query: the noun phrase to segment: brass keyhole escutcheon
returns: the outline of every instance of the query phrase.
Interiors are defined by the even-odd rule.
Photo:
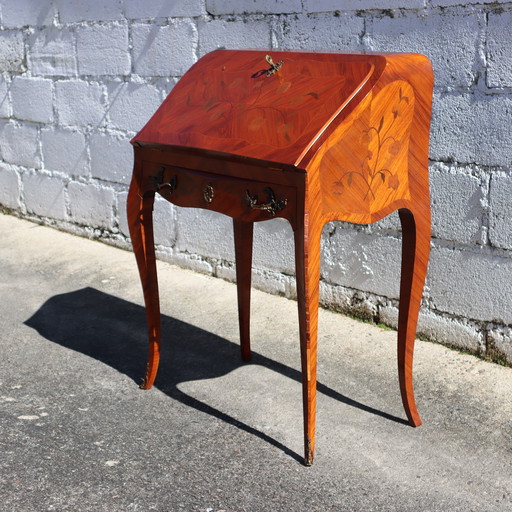
[[[213,185],[209,184],[203,189],[203,194],[205,202],[208,204],[209,204],[213,201],[214,193]]]

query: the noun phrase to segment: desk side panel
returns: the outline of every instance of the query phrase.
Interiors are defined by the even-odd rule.
[[[428,60],[422,56],[410,55],[390,57],[388,65],[380,81],[347,118],[337,126],[333,133],[316,154],[307,170],[312,180],[316,179],[322,196],[323,212],[326,221],[336,219],[365,224],[377,221],[395,210],[428,198],[428,149],[432,87],[432,73]]]

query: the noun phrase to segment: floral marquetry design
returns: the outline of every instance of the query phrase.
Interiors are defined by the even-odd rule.
[[[269,143],[276,147],[286,147],[300,136],[304,127],[308,125],[329,96],[333,88],[343,86],[346,77],[328,77],[320,84],[316,84],[313,90],[309,85],[311,77],[275,71],[270,75],[258,72],[240,77],[239,73],[226,70],[212,72],[203,77],[196,87],[189,90],[186,100],[187,107],[195,111],[203,111],[205,122],[195,128],[197,132],[210,137],[222,137],[238,138],[241,145],[257,136],[266,138]]]
[[[390,203],[397,197],[407,197],[408,183],[407,167],[409,138],[409,129],[414,111],[414,92],[408,83],[401,81],[395,81],[383,88],[370,104],[370,98],[358,111],[353,113],[351,121],[345,125],[344,133],[335,133],[322,158],[322,164],[330,170],[322,178],[324,185],[326,177],[330,182],[329,188],[338,200],[337,209],[341,205],[349,210],[367,214],[380,210]]]
[[[361,170],[357,171],[349,171],[342,176],[341,180],[337,184],[343,185],[343,179],[346,178],[346,182],[350,186],[352,179],[356,176],[364,180],[368,188],[366,196],[370,195],[375,198],[374,188],[375,184],[380,185],[380,180],[389,187],[396,190],[399,184],[398,175],[383,164],[399,154],[402,144],[401,140],[396,137],[392,129],[399,116],[403,115],[402,103],[409,105],[410,98],[404,94],[400,87],[398,100],[389,117],[392,123],[384,130],[385,115],[381,116],[378,126],[372,126],[368,129],[363,131],[362,140],[370,148],[375,141],[376,150],[369,149],[367,158],[361,165]]]

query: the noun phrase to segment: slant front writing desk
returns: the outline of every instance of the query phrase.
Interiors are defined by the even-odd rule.
[[[317,341],[321,233],[324,224],[335,219],[368,225],[398,209],[403,231],[402,266],[398,336],[398,364],[400,388],[405,411],[411,425],[421,425],[414,398],[412,379],[413,348],[418,315],[429,255],[430,217],[428,174],[428,149],[433,77],[428,58],[415,54],[350,54],[283,51],[239,51],[217,50],[201,58],[182,78],[150,120],[133,140],[135,160],[127,207],[130,232],[144,291],[150,342],[149,361],[143,388],[152,387],[159,363],[160,317],[152,222],[152,214],[155,192],[178,206],[204,208],[233,217],[242,359],[250,360],[249,324],[253,223],[279,217],[289,220],[294,232],[303,389],[305,462],[309,466],[313,461],[315,433]]]

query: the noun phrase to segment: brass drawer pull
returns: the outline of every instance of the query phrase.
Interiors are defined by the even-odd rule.
[[[287,199],[282,200],[276,199],[273,191],[269,186],[263,190],[268,196],[268,203],[257,204],[258,199],[257,195],[251,196],[248,190],[246,190],[246,200],[251,209],[255,210],[253,209],[268,211],[273,218],[277,212],[283,210],[287,204]]]
[[[164,188],[169,188],[165,191],[167,194],[171,194],[176,188],[177,181],[175,176],[171,177],[168,182],[164,182],[164,175],[165,167],[162,167],[157,174],[148,178],[149,183],[153,187],[155,191],[159,191]]]
[[[203,188],[203,196],[206,203],[209,204],[213,201],[214,193],[213,185],[209,184]]]

